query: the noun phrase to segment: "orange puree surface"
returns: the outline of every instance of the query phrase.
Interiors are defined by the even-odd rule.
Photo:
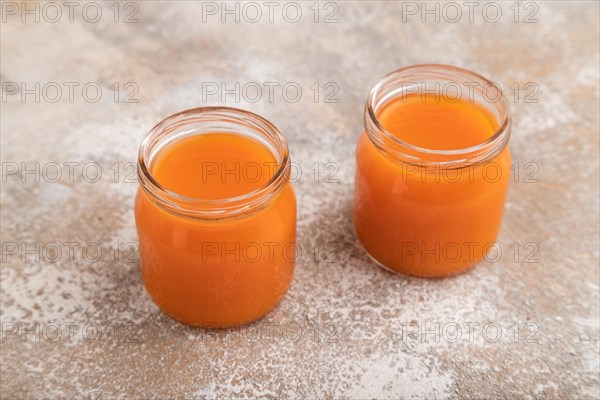
[[[240,216],[210,220],[179,215],[157,205],[144,190],[139,190],[136,199],[135,214],[140,244],[140,265],[146,289],[159,307],[176,319],[189,324],[221,328],[251,322],[263,316],[277,305],[289,287],[294,270],[296,225],[296,200],[289,181],[263,206]],[[184,137],[166,145],[155,157],[149,168],[152,175],[164,188],[179,195],[207,200],[220,200],[247,194],[266,185],[278,169],[276,159],[266,146],[251,138],[236,134],[224,133],[208,133]]]
[[[151,172],[157,181],[173,192],[189,197],[214,200],[240,196],[257,189],[266,184],[276,171],[277,162],[268,148],[253,139],[235,134],[219,133],[210,133],[200,135],[188,136],[166,146],[158,155]]]
[[[488,253],[496,250],[495,240],[499,232],[510,173],[510,155],[508,147],[492,159],[476,165],[453,164],[445,167],[431,162],[400,160],[384,154],[374,146],[367,134],[363,132],[357,146],[357,165],[355,191],[355,228],[364,247],[375,260],[389,269],[420,277],[443,277],[461,272],[481,261]],[[498,129],[497,119],[486,109],[476,103],[426,94],[415,94],[392,100],[377,113],[377,118],[383,127],[395,137],[411,145],[432,150],[458,150],[478,145],[493,136]]]
[[[378,119],[385,129],[398,138],[414,146],[435,150],[451,150],[467,148],[479,144],[492,136],[498,130],[498,124],[494,116],[488,111],[478,104],[465,101],[445,98],[430,93],[421,95],[410,95],[387,104],[378,114]]]

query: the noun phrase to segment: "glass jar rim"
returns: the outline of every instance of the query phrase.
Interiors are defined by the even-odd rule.
[[[480,162],[492,157],[507,144],[510,134],[512,120],[510,114],[508,101],[500,87],[494,82],[477,73],[464,68],[443,64],[417,64],[395,70],[381,78],[370,91],[365,107],[365,128],[371,140],[378,140],[373,133],[375,129],[382,133],[383,138],[391,144],[403,149],[409,150],[413,155],[399,154],[409,161],[415,161],[432,162],[422,158],[430,156],[438,156],[442,158],[452,158],[452,160],[439,162],[438,164],[464,162]],[[499,91],[500,95],[498,102],[501,111],[497,129],[494,134],[484,141],[472,146],[458,149],[433,149],[414,145],[395,136],[383,126],[377,117],[378,96],[386,84],[413,72],[436,72],[441,73],[443,77],[450,77],[464,75],[472,78],[483,84],[493,86]],[[479,153],[484,153],[477,157],[472,157]]]
[[[254,210],[267,203],[289,179],[291,166],[287,141],[276,126],[266,119],[252,112],[232,107],[218,106],[209,106],[189,109],[174,114],[164,119],[153,127],[144,138],[138,151],[137,170],[140,186],[152,199],[176,214],[181,214],[186,216],[210,219],[232,217]],[[163,149],[153,150],[153,144],[159,139],[173,134],[187,124],[191,124],[200,120],[226,121],[233,125],[238,125],[259,133],[268,139],[278,154],[274,154],[277,160],[277,168],[273,175],[268,181],[252,191],[236,196],[218,199],[205,199],[183,195],[170,190],[155,179],[150,170],[152,159]],[[211,133],[219,132],[237,134],[234,130],[224,129],[210,129]],[[192,130],[190,134],[200,134],[203,130]]]

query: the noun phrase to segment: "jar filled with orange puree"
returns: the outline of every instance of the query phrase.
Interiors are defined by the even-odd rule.
[[[496,239],[500,229],[510,175],[511,158],[508,146],[511,124],[507,99],[497,85],[476,73],[460,68],[443,65],[416,65],[396,71],[383,78],[371,91],[365,107],[364,122],[365,128],[357,143],[354,212],[354,225],[361,243],[373,260],[388,270],[419,277],[444,277],[460,273],[476,265],[490,252],[497,251]]]
[[[260,116],[239,109],[220,107],[206,107],[184,111],[167,118],[154,127],[140,145],[138,161],[139,188],[135,201],[135,217],[139,242],[140,266],[145,288],[153,300],[163,311],[183,323],[209,328],[224,328],[249,323],[262,317],[278,304],[290,286],[295,263],[296,219],[296,198],[290,182],[290,160],[286,141],[275,126]]]

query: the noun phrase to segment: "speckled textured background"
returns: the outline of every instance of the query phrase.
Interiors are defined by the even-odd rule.
[[[55,11],[38,2],[40,22],[30,15],[22,23],[22,4],[3,1],[1,32],[1,149],[2,165],[1,370],[0,391],[3,398],[221,398],[242,397],[335,398],[599,398],[599,5],[593,1],[499,3],[503,12],[496,23],[495,5],[475,8],[470,22],[469,8],[458,1],[462,16],[439,2],[439,14],[423,14],[423,3],[356,1],[318,4],[298,3],[303,15],[293,24],[295,10],[277,3],[270,23],[268,5],[258,2],[263,18],[254,24],[255,10],[242,8],[239,23],[231,14],[221,23],[221,2],[153,1],[125,4],[100,3],[101,19],[94,23],[95,8],[79,2],[71,22],[65,5],[58,23]],[[278,126],[289,141],[292,157],[302,175],[295,184],[298,201],[298,243],[303,250],[290,291],[275,312],[249,327],[223,332],[202,331],[178,324],[157,310],[143,289],[136,259],[132,203],[137,184],[128,180],[140,140],[153,125],[173,112],[200,105],[225,103],[260,113]],[[359,246],[351,225],[354,147],[362,126],[362,110],[369,88],[383,75],[402,66],[434,62],[468,67],[502,84],[512,97],[513,135],[510,144],[517,173],[511,185],[499,245],[503,254],[454,279],[422,280],[389,274],[372,263]],[[239,98],[207,94],[206,89],[224,83],[231,89],[237,83],[265,88],[257,102],[251,86]],[[300,87],[303,93],[296,103],[277,89],[270,100],[265,81]],[[14,84],[34,89],[40,82],[40,100],[22,90],[14,94]],[[52,81],[62,87],[62,97],[53,103],[56,93]],[[69,100],[68,82],[79,83]],[[89,82],[87,100],[80,90]],[[92,103],[97,86],[103,94]]]

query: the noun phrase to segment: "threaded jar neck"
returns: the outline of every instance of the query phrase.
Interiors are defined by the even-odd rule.
[[[205,220],[237,218],[253,213],[267,206],[289,180],[291,167],[287,142],[276,127],[264,118],[250,112],[230,107],[201,107],[180,112],[169,117],[160,122],[147,134],[139,148],[138,159],[138,175],[140,187],[156,205],[176,215]],[[152,166],[158,154],[168,145],[187,136],[204,134],[205,133],[224,133],[240,135],[253,139],[268,149],[273,155],[277,164],[274,168],[274,173],[267,183],[256,189],[238,196],[221,199],[205,199],[186,196],[174,192],[161,185],[152,174]]]
[[[469,70],[447,65],[428,64],[430,65],[417,65],[397,70],[382,78],[372,89],[365,106],[364,119],[365,131],[376,148],[391,159],[411,164],[422,165],[434,164],[441,167],[452,168],[462,167],[491,160],[499,154],[508,145],[511,129],[511,120],[508,101],[497,84]],[[496,118],[498,130],[486,140],[473,146],[459,149],[445,150],[432,149],[416,146],[401,139],[389,132],[378,119],[379,112],[391,102],[407,96],[424,94],[434,94],[438,96],[475,103],[489,111]]]

